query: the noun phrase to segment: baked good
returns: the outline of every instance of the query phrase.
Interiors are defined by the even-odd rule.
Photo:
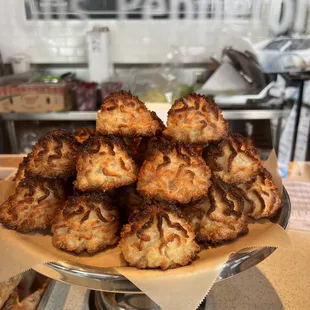
[[[196,238],[200,243],[209,244],[217,244],[228,240],[232,240],[245,233],[248,231],[248,226],[247,217],[243,210],[243,200],[233,189],[230,185],[218,179],[212,179],[212,184],[206,197],[204,197],[195,203],[181,207],[184,213],[196,234]]]
[[[266,218],[270,218],[274,216],[278,211],[281,207],[281,200],[278,192],[272,180],[272,176],[270,174],[267,170],[263,168],[259,173],[246,182],[238,184],[239,194],[243,197],[244,201],[244,211],[251,217],[255,219]]]
[[[123,91],[112,93],[107,97],[98,112],[96,124],[96,131],[103,135],[139,136],[152,136],[164,129],[164,126],[162,122],[157,116],[155,112],[151,112],[146,108],[145,104],[138,99],[138,97],[134,96],[129,92]]]
[[[116,244],[119,238],[120,223],[119,212],[117,208],[113,205],[111,200],[102,192],[92,192],[90,193],[76,194],[68,199],[62,208],[59,209],[55,217],[51,230],[53,234],[52,241],[54,246],[61,249],[79,254],[85,251],[92,254],[105,249]]]
[[[157,145],[157,149],[152,152],[152,155],[145,160],[140,170],[138,178],[137,189],[140,194],[147,197],[173,202],[186,203],[196,200],[207,194],[210,184],[210,180],[211,173],[201,156],[197,155],[195,151],[186,145],[172,141],[167,141],[163,140]]]
[[[173,138],[173,139],[187,143],[196,144],[206,144],[223,139],[227,135],[229,126],[228,122],[223,118],[222,113],[218,105],[213,101],[201,95],[195,94],[190,94],[175,101],[168,113],[167,128],[163,131],[163,135]]]
[[[20,182],[17,187],[14,194],[9,197],[0,207],[0,222],[8,228],[23,232],[27,232],[39,229],[45,229],[49,227],[58,208],[62,205],[66,198],[65,187],[65,183],[61,180],[45,179],[38,177],[27,177]]]
[[[95,134],[96,131],[95,128],[87,128],[83,127],[85,128],[80,128],[76,129],[74,133],[74,137],[78,143],[82,144],[85,141],[92,135]]]
[[[257,150],[249,139],[239,134],[234,133],[230,133],[227,138],[223,139],[220,143],[211,145],[204,150],[204,157],[208,166],[209,166],[215,176],[220,178],[229,183],[240,183],[248,181],[252,176],[259,172],[262,167],[262,164]]]
[[[135,267],[143,269],[148,268],[160,268],[164,270],[186,265],[195,259],[200,249],[195,240],[195,234],[178,209],[173,206],[161,203],[157,203],[150,206],[146,206],[143,211],[139,210],[133,213],[129,220],[129,223],[124,226],[121,233],[120,247],[123,255],[128,264]]]
[[[72,134],[62,129],[58,129],[42,136],[34,146],[31,153],[29,156],[29,161],[27,165],[26,174],[32,176],[38,175],[38,176],[46,178],[68,178],[76,174],[75,165],[77,155],[78,143],[74,138]]]
[[[77,171],[77,178],[74,184],[76,189],[83,191],[88,191],[101,190],[105,191],[131,184],[136,181],[138,172],[137,166],[133,159],[129,156],[122,138],[113,136],[100,136],[96,135],[89,138],[82,146],[77,159],[76,169]]]

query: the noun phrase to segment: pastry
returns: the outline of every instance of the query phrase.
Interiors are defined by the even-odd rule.
[[[233,189],[230,185],[220,180],[212,179],[212,184],[206,197],[204,197],[195,203],[182,207],[182,211],[183,211],[196,234],[196,238],[200,243],[211,244],[217,244],[228,240],[232,240],[236,238],[240,235],[246,233],[248,230],[247,216],[243,211],[243,200]]]
[[[28,177],[19,182],[14,194],[9,197],[0,207],[0,222],[7,227],[22,232],[27,232],[39,229],[45,229],[50,227],[51,223],[58,208],[62,205],[66,198],[65,187],[65,183],[61,180],[45,179],[38,177]]]
[[[244,183],[238,184],[239,192],[244,200],[244,209],[247,214],[251,217],[255,219],[266,218],[270,218],[274,216],[281,207],[281,200],[277,190],[273,183],[272,178],[270,174],[267,170],[263,168],[260,173],[254,176],[248,181]]]
[[[139,136],[152,136],[164,129],[164,126],[162,122],[157,116],[155,112],[151,112],[146,108],[145,104],[138,99],[139,98],[134,96],[129,92],[121,91],[119,92],[114,92],[107,97],[98,112],[96,124],[96,131],[103,135]]]
[[[75,196],[71,196],[66,202],[63,207],[59,209],[56,215],[51,229],[53,234],[52,241],[54,246],[61,249],[79,254],[85,251],[92,254],[117,244],[119,238],[120,222],[118,209],[114,206],[109,198],[102,192],[92,192],[90,193],[76,194]]]
[[[163,270],[187,265],[195,259],[200,249],[195,240],[195,234],[178,209],[173,206],[161,203],[157,203],[150,206],[146,206],[142,211],[138,210],[129,218],[129,223],[123,227],[121,234],[120,246],[123,256],[130,266],[132,266],[143,269],[148,268],[160,268]]]
[[[262,167],[262,164],[257,150],[249,139],[239,134],[230,133],[227,138],[223,139],[220,143],[211,145],[204,150],[204,157],[213,174],[218,177],[229,183],[240,183],[248,181],[252,176],[259,172]]]
[[[147,197],[174,202],[185,203],[196,200],[207,194],[210,184],[210,178],[211,174],[210,170],[205,163],[202,157],[196,154],[194,150],[187,146],[176,142],[163,140],[157,145],[157,149],[152,152],[152,155],[145,160],[140,170],[138,178],[137,189],[140,194]]]
[[[29,161],[27,167],[27,175],[35,176],[36,175],[46,178],[68,178],[76,174],[75,166],[77,154],[78,143],[70,133],[64,130],[59,129],[42,136],[34,146],[31,153],[29,156]]]
[[[138,172],[137,166],[133,159],[129,155],[126,149],[126,146],[122,138],[113,136],[100,136],[96,135],[84,142],[79,153],[76,166],[77,174],[77,178],[74,184],[76,189],[83,191],[101,190],[105,191],[131,184],[136,181]]]
[[[163,131],[163,135],[167,136],[179,141],[192,144],[207,144],[211,142],[218,141],[227,135],[229,126],[228,122],[223,118],[222,113],[218,105],[213,101],[201,95],[191,94],[184,97],[180,98],[175,101],[168,113],[167,128]]]

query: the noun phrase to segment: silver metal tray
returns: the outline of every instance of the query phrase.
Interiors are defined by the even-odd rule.
[[[93,268],[86,265],[75,264],[68,262],[60,262],[56,263],[48,263],[33,268],[38,272],[50,278],[70,284],[82,286],[94,290],[98,290],[110,292],[135,293],[142,293],[136,286],[119,273],[113,268]],[[224,280],[258,264],[274,252],[277,248],[271,247],[262,248],[253,250],[249,249],[235,253],[230,258],[225,264],[221,272],[217,278],[217,281]],[[272,221],[279,224],[284,228],[287,227],[291,211],[291,207],[288,194],[283,186],[282,208],[278,215]]]

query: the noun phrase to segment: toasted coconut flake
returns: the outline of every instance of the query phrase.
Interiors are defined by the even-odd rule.
[[[85,251],[92,254],[117,244],[119,238],[120,222],[118,209],[114,206],[109,198],[102,192],[90,192],[92,193],[77,194],[69,198],[61,209],[58,210],[52,228],[53,236],[52,241],[54,246],[61,249],[79,254]]]
[[[139,98],[134,96],[129,92],[121,91],[119,92],[115,92],[109,95],[104,101],[98,113],[96,125],[96,129],[100,134],[107,135],[137,136],[152,136],[164,129],[164,126],[162,122],[158,117],[155,112],[151,112],[146,108],[145,104],[138,99]]]
[[[146,159],[141,168],[138,178],[137,190],[144,196],[161,200],[165,200],[173,202],[186,203],[196,200],[207,194],[210,184],[209,180],[211,175],[210,169],[206,165],[202,158],[191,148],[181,143],[164,140],[162,140],[154,151],[151,156]]]
[[[143,269],[148,268],[160,268],[164,270],[186,265],[195,259],[200,249],[195,240],[195,234],[178,209],[171,205],[161,203],[157,203],[150,206],[146,206],[143,210],[136,211],[130,218],[130,223],[124,226],[121,235],[120,247],[126,261],[132,266]]]
[[[84,142],[80,151],[77,162],[77,179],[74,183],[76,189],[83,191],[101,190],[105,191],[131,184],[136,181],[138,172],[137,167],[133,159],[129,156],[122,138],[113,136],[93,136]]]
[[[78,143],[82,144],[85,141],[92,135],[94,135],[96,132],[95,128],[77,128],[74,133],[74,137]]]
[[[195,94],[191,94],[187,96],[176,100],[168,113],[167,128],[163,131],[163,135],[173,138],[173,139],[187,143],[196,144],[207,144],[210,142],[218,141],[227,135],[229,126],[227,121],[223,118],[222,113],[218,105],[213,101],[201,95]]]
[[[34,176],[37,175],[46,178],[68,178],[76,174],[75,167],[78,145],[72,134],[64,130],[58,129],[47,134],[41,137],[32,149],[32,153],[28,155],[29,157],[29,162],[26,171],[26,175]]]
[[[225,182],[232,183],[240,183],[245,182],[260,171],[262,164],[258,152],[249,139],[239,134],[234,134],[230,133],[229,136],[216,145],[210,145],[204,152],[204,158],[215,176],[222,178]]]
[[[66,198],[65,189],[65,183],[61,180],[50,180],[37,177],[27,177],[19,182],[14,195],[12,195],[4,202],[0,208],[0,222],[7,227],[22,232],[27,232],[39,229],[44,229],[49,227],[58,208],[62,205]]]
[[[217,244],[228,240],[232,240],[245,233],[248,231],[247,221],[247,217],[243,210],[243,199],[234,191],[232,187],[220,180],[212,179],[212,184],[206,197],[204,197],[194,204],[189,204],[181,208],[188,219],[197,236],[197,240],[202,243],[213,244]]]

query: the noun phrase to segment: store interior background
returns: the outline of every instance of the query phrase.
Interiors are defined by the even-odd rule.
[[[12,0],[1,3],[0,18],[0,50],[2,58],[2,69],[1,85],[6,84],[11,71],[12,57],[25,54],[31,63],[30,77],[34,73],[41,75],[60,75],[70,72],[80,81],[97,82],[98,94],[96,109],[102,100],[101,89],[113,86],[128,90],[142,97],[149,107],[161,115],[165,114],[173,100],[190,91],[196,91],[218,99],[221,107],[228,113],[233,130],[251,136],[263,155],[267,156],[272,148],[276,149],[280,162],[284,167],[291,160],[310,160],[308,149],[310,88],[307,75],[310,67],[310,10],[308,1],[298,0],[232,0],[200,0],[192,1],[170,0],[145,1],[141,0],[83,0]],[[32,146],[43,133],[58,127],[66,128],[72,131],[80,127],[94,127],[96,114],[80,114],[73,118],[55,115],[53,119],[11,116],[17,113],[1,113],[0,153],[28,153]],[[260,73],[255,72],[251,82],[238,66],[238,59],[234,66],[236,71],[244,81],[239,85],[233,81],[222,80],[223,74],[210,82],[223,63],[233,63],[231,58],[222,56],[225,49],[231,49],[241,52],[249,51],[257,58],[265,83],[259,83]],[[88,36],[93,27],[107,28],[109,33],[104,52],[108,60],[104,67],[99,66],[99,76],[90,72],[91,56]],[[271,48],[284,55],[282,64],[276,66],[268,58],[267,44],[284,37],[286,41]],[[300,88],[300,74],[303,74],[304,88],[297,133],[294,133]],[[271,92],[263,93],[264,88],[274,81]],[[12,143],[12,125],[17,140]],[[297,47],[284,51],[285,44]],[[289,76],[292,71],[296,77]],[[288,44],[288,37],[293,40]],[[209,85],[202,86],[209,81]]]

